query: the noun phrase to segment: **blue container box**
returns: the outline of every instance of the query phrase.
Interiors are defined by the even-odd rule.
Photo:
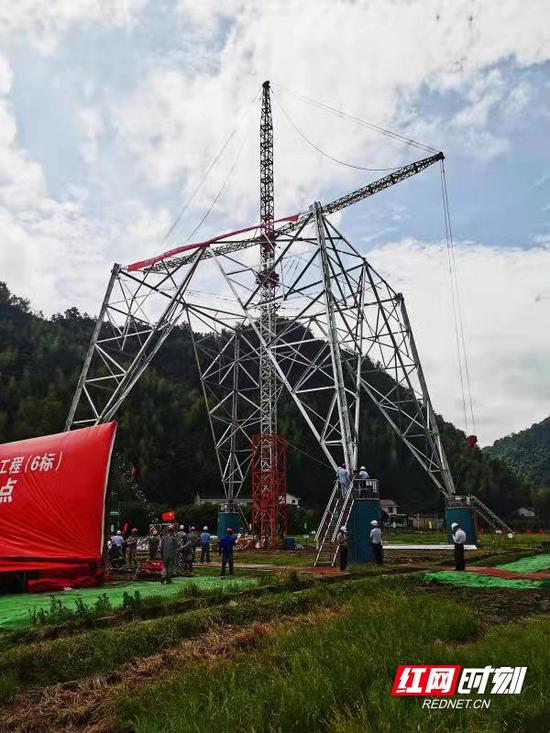
[[[349,563],[360,563],[375,562],[370,541],[371,521],[376,519],[380,524],[380,503],[378,499],[355,499],[347,526],[348,532],[348,559]]]

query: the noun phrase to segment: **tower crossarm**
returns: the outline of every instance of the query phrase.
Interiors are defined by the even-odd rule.
[[[413,176],[444,159],[444,153],[439,153],[416,161],[400,168],[390,174],[371,183],[323,205],[322,209],[325,214],[331,214],[346,208]],[[203,255],[203,260],[217,254],[227,254],[258,245],[267,241],[263,230],[259,236],[248,239],[234,240],[216,247],[216,240],[209,240],[208,248]],[[197,252],[204,248],[202,244],[182,257],[172,256],[166,259],[162,258],[154,265],[150,269],[161,272],[178,268],[193,261],[197,256]],[[313,215],[308,211],[292,217],[289,221],[277,227],[274,221],[275,226],[272,236],[277,240],[303,226],[305,221]]]

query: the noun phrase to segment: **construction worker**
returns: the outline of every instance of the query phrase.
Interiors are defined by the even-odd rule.
[[[224,577],[226,573],[226,566],[229,565],[229,575],[233,576],[233,548],[235,543],[235,539],[232,528],[228,528],[225,535],[219,540],[219,550],[221,557],[222,564],[221,569],[221,576]]]
[[[464,546],[466,542],[466,534],[462,528],[455,522],[451,524],[451,532],[453,537],[455,566],[455,571],[465,571],[465,565]]]
[[[138,528],[133,528],[131,532],[126,541],[126,567],[129,569],[133,568],[137,565],[136,552],[137,554],[138,532]]]
[[[192,543],[193,553],[193,562],[195,559],[195,549],[197,545],[198,540],[198,536],[196,530],[197,529],[193,526],[190,527],[189,537]]]
[[[184,525],[180,523],[179,528],[179,529],[175,536],[176,536],[179,546],[183,546],[187,540],[187,533],[185,532]]]
[[[347,543],[348,539],[347,534],[347,530],[346,526],[341,526],[336,536],[336,541],[338,546],[340,571],[342,572],[346,570],[347,566],[348,556],[348,552]]]
[[[205,562],[210,563],[210,535],[208,531],[208,526],[204,526],[200,536],[201,554],[200,561],[202,565]]]
[[[366,481],[370,478],[368,473],[366,470],[365,466],[361,466],[358,474],[359,484],[359,495],[365,497],[367,493],[367,485]]]
[[[177,542],[177,555],[176,562],[179,569],[183,572],[185,565],[185,554],[183,549],[187,542],[188,535],[185,531],[183,524],[179,524],[179,529],[175,535]]]
[[[383,557],[382,534],[378,524],[378,520],[372,520],[371,523],[370,540],[374,557],[377,564],[382,565],[383,561]]]
[[[193,542],[191,532],[187,537],[186,541],[181,548],[181,553],[183,564],[183,574],[186,576],[193,576],[193,564],[195,557],[195,550]]]
[[[339,489],[342,499],[346,496],[348,489],[350,481],[350,476],[345,464],[346,463],[342,463],[336,470],[336,475],[339,487]]]
[[[161,583],[172,583],[172,575],[174,570],[178,548],[178,542],[174,533],[176,528],[172,525],[168,526],[167,534],[162,537],[160,548],[160,553],[163,564],[161,576]]]
[[[115,535],[113,535],[111,539],[110,558],[111,562],[117,562],[121,560],[122,556],[123,537],[121,530],[118,530]]]
[[[148,539],[148,553],[150,562],[156,559],[160,543],[160,538],[157,529],[153,529],[152,533]]]

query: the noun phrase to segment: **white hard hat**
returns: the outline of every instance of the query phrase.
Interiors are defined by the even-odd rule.
[[[347,529],[345,525],[343,526],[341,526],[340,529],[342,531],[347,532]]]
[[[360,469],[361,470],[366,470],[365,466],[361,466]]]
[[[206,525],[203,527],[203,531],[207,531],[208,529],[208,527]]]
[[[371,525],[375,525],[376,527],[378,525],[378,521],[376,520],[372,520],[371,523]]]
[[[459,526],[458,523],[455,522],[451,524],[451,529],[455,529],[454,528]]]
[[[179,529],[182,530],[184,530],[184,525],[179,525]]]
[[[116,534],[118,535],[122,535],[122,534],[121,530],[118,530]]]

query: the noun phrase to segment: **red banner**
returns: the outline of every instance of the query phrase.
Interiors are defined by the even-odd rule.
[[[105,501],[109,466],[117,423],[112,423],[0,445],[0,571],[43,569],[58,564],[100,560],[103,550]]]

